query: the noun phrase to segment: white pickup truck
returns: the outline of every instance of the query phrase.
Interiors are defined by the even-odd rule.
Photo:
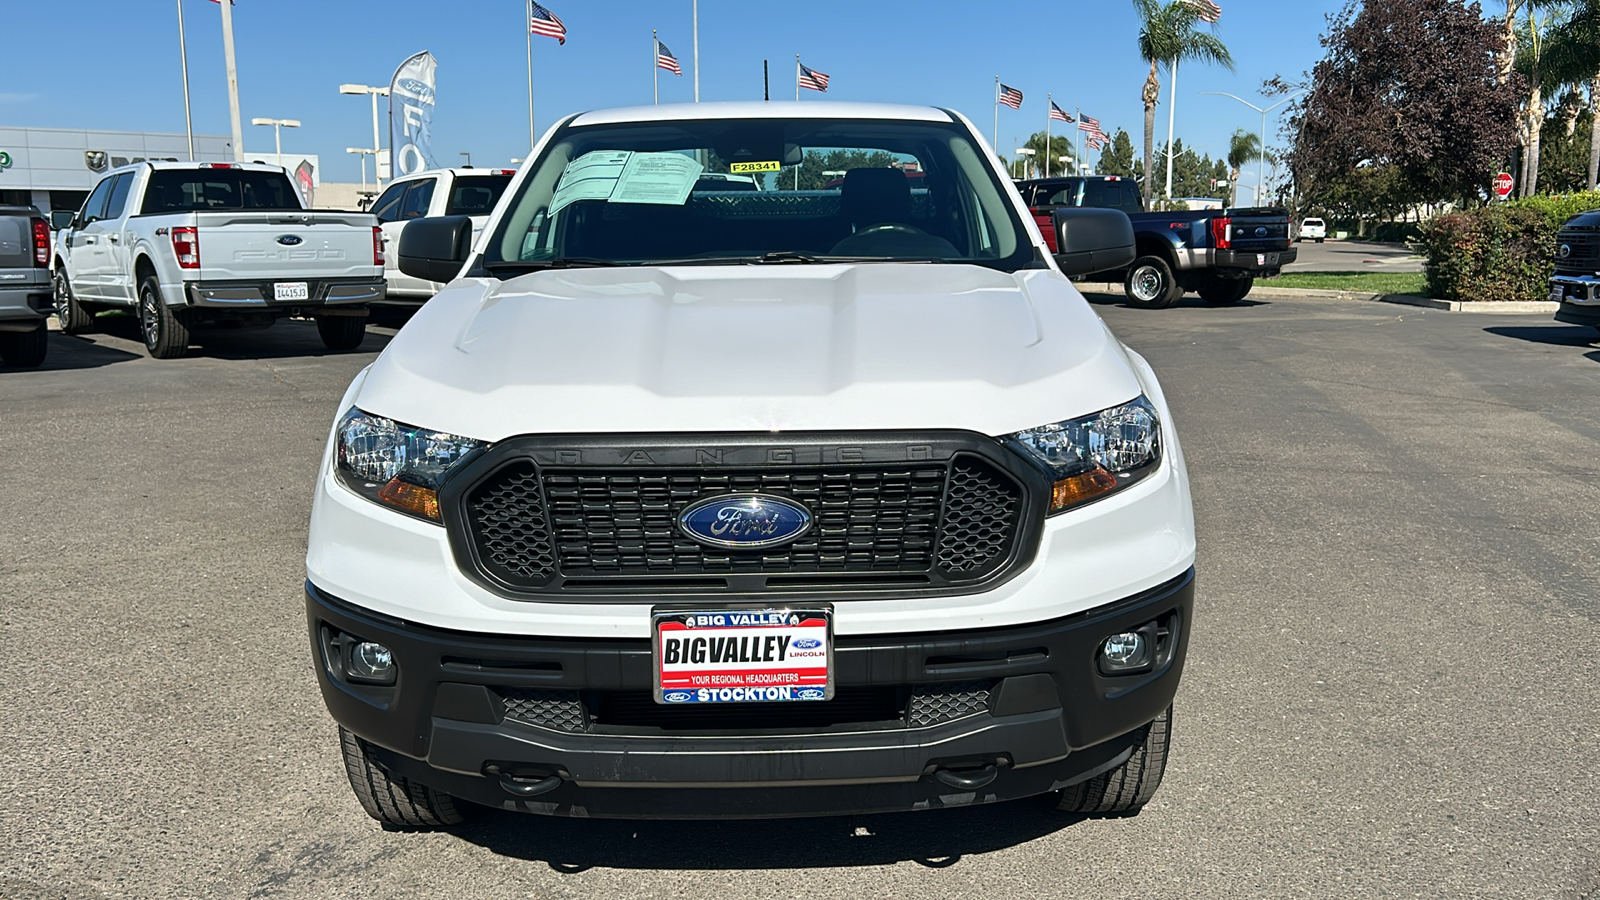
[[[398,247],[402,269],[421,280],[447,282],[351,384],[335,413],[314,494],[305,567],[310,652],[354,792],[370,816],[399,827],[454,824],[478,805],[557,815],[674,818],[800,816],[956,807],[1040,795],[1072,815],[1129,815],[1149,802],[1165,771],[1173,703],[1193,625],[1195,537],[1188,478],[1172,416],[1152,368],[1108,330],[1068,277],[1129,265],[1137,242],[1121,210],[1065,208],[1052,212],[1053,255],[1001,164],[969,121],[947,110],[857,103],[690,103],[584,113],[562,120],[540,142],[477,240],[465,215],[411,220]],[[841,177],[813,175],[840,158],[858,161]],[[762,191],[717,176],[759,177]]]
[[[57,313],[66,334],[93,331],[95,313],[115,308],[136,309],[147,350],[158,359],[184,355],[193,329],[264,327],[283,317],[314,317],[323,342],[331,350],[354,350],[363,340],[369,304],[385,296],[383,239],[375,217],[367,213],[308,210],[282,168],[258,164],[144,162],[107,172],[76,214],[58,211],[51,220],[58,232],[52,267]]]
[[[463,167],[420,172],[395,179],[374,202],[373,209],[383,231],[387,252],[384,275],[388,284],[386,304],[416,306],[435,295],[443,284],[407,275],[398,268],[393,250],[397,249],[401,233],[408,222],[417,218],[464,215],[472,220],[475,235],[481,231],[515,173],[509,169],[480,169]]]

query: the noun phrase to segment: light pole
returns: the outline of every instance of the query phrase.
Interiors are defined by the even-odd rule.
[[[371,94],[373,137],[373,154],[377,154],[382,145],[379,134],[378,101],[378,96],[389,96],[390,91],[388,87],[369,86],[358,84],[340,84],[338,93],[352,95]],[[377,177],[375,160],[375,179],[381,187],[381,179]]]
[[[274,127],[276,164],[282,168],[281,135],[281,127],[299,128],[301,124],[300,120],[264,118],[252,118],[252,124],[256,126],[270,126]]]
[[[362,192],[366,194],[367,188],[365,165],[366,156],[370,154],[375,156],[377,151],[364,148],[346,148],[345,152],[353,154],[360,154],[362,185]]]
[[[245,156],[239,104],[237,72],[233,32],[231,0],[229,3],[220,3],[224,42],[224,49],[232,140],[234,161],[243,161]]]
[[[466,160],[464,168],[472,168],[471,153],[469,152],[459,152],[458,155],[464,156]]]
[[[1261,126],[1259,138],[1260,142],[1258,161],[1258,183],[1256,187],[1254,204],[1260,207],[1265,185],[1264,180],[1264,172],[1266,151],[1265,138],[1265,126],[1267,113],[1277,108],[1302,93],[1308,93],[1303,88],[1291,92],[1277,103],[1265,108],[1259,107],[1235,95],[1225,92],[1201,92],[1202,95],[1217,95],[1229,97],[1255,110],[1261,114]]]
[[[1062,167],[1060,171],[1070,173],[1071,171],[1072,157],[1064,155],[1057,157],[1057,161]]]
[[[187,141],[190,161],[195,161],[194,137],[190,102],[190,90],[187,61],[185,30],[184,25],[182,0],[177,0],[177,9],[180,44],[180,56],[183,86]]]
[[[1031,148],[1015,148],[1015,154],[1020,157],[1026,158],[1036,155],[1036,151]],[[1017,177],[1022,177],[1022,174]]]

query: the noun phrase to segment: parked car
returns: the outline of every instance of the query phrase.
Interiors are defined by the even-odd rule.
[[[1247,208],[1146,212],[1137,180],[1112,176],[1043,178],[1018,183],[1018,188],[1050,243],[1049,218],[1056,209],[1093,207],[1124,210],[1130,217],[1138,239],[1138,258],[1127,268],[1101,273],[1086,280],[1123,283],[1129,305],[1150,309],[1166,308],[1178,302],[1186,292],[1195,292],[1209,305],[1230,305],[1246,298],[1258,277],[1274,277],[1298,255],[1289,238],[1289,212],[1280,208]]]
[[[58,230],[53,268],[57,311],[64,331],[72,335],[94,330],[96,312],[119,308],[136,310],[146,348],[154,358],[174,358],[186,353],[192,329],[263,327],[285,317],[313,318],[326,348],[351,351],[363,341],[369,303],[384,297],[382,235],[372,214],[307,209],[283,168],[259,164],[144,162],[110,171],[94,188],[77,214],[59,211],[51,215]]]
[[[1112,336],[1067,277],[1130,263],[1135,232],[1121,211],[1063,208],[1053,213],[1054,262],[980,133],[956,112],[881,104],[689,103],[567,116],[538,145],[475,243],[468,216],[413,219],[401,236],[398,258],[408,276],[449,283],[416,314],[342,398],[315,487],[305,581],[311,654],[355,794],[372,818],[413,828],[458,822],[473,804],[547,814],[659,818],[797,816],[951,807],[1045,794],[1073,814],[1127,814],[1147,804],[1163,777],[1172,706],[1193,621],[1195,535],[1184,458],[1161,387],[1147,362]],[[898,167],[853,167],[834,190],[699,191],[702,167],[770,171],[799,162],[808,146],[862,155],[887,147],[941,179],[920,192]]]
[[[465,214],[473,221],[475,238],[516,172],[510,169],[455,168],[424,171],[394,179],[375,202],[372,209],[382,227],[387,253],[384,272],[388,287],[385,304],[415,306],[431,298],[443,285],[414,279],[399,270],[394,252],[406,223],[418,218]]]
[[[1323,243],[1326,237],[1326,227],[1324,221],[1319,218],[1305,218],[1302,222],[1296,240],[1299,241],[1311,239],[1318,243]]]
[[[53,308],[49,277],[50,237],[48,224],[37,208],[29,206],[0,206],[0,363],[12,367],[30,368],[40,366],[47,354],[47,320]]]
[[[1561,303],[1555,314],[1556,321],[1600,327],[1600,261],[1600,210],[1582,213],[1565,221],[1557,234],[1554,273],[1549,282],[1549,299]]]

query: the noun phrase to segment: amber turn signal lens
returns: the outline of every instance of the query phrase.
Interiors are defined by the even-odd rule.
[[[1118,484],[1116,476],[1102,468],[1097,469],[1054,482],[1052,490],[1051,512],[1056,512],[1069,508],[1114,490]]]
[[[378,497],[385,502],[411,513],[437,522],[441,519],[437,495],[434,490],[407,482],[396,478],[389,481],[379,492]]]

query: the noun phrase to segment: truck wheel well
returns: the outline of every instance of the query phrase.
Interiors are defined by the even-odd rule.
[[[142,283],[145,278],[149,277],[158,276],[154,265],[148,256],[141,255],[137,258],[134,268],[134,275],[135,291],[137,288],[138,284]]]
[[[1174,262],[1174,256],[1170,247],[1166,243],[1156,239],[1147,237],[1141,237],[1136,241],[1137,257],[1154,256],[1160,258],[1171,266]]]

